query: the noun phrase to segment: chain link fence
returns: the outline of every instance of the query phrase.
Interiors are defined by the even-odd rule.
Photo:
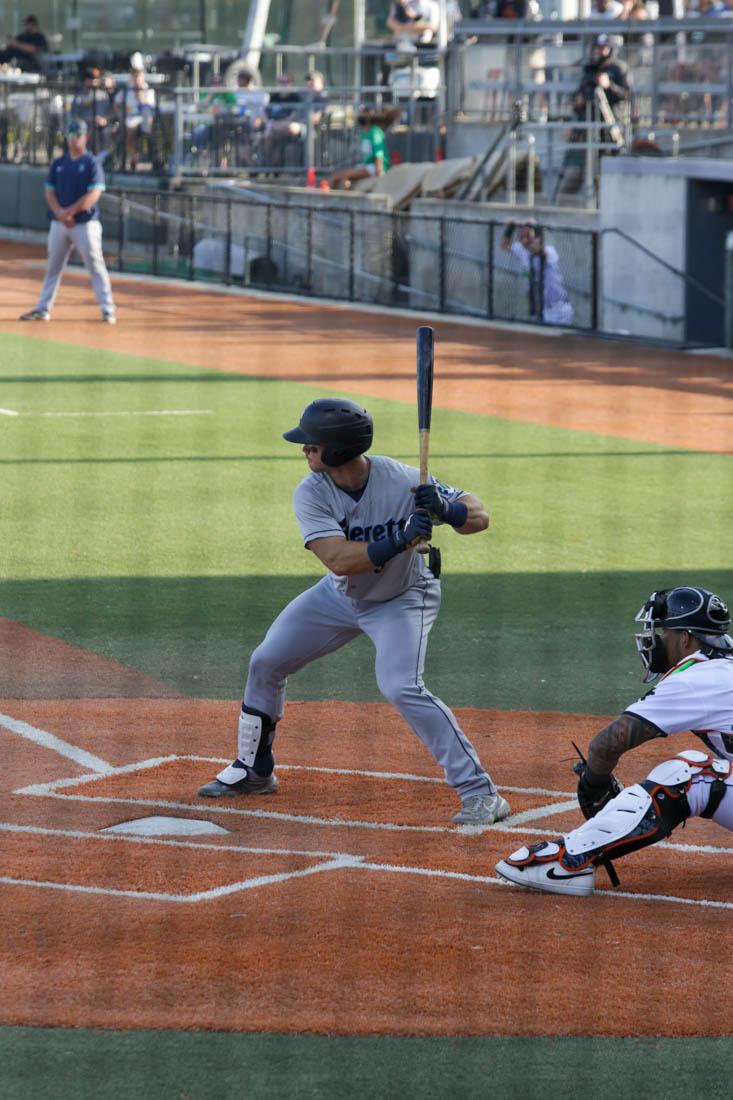
[[[105,247],[113,267],[124,271],[239,285],[318,297],[458,315],[544,324],[556,323],[589,331],[597,327],[597,237],[591,230],[546,227],[544,231],[545,259],[526,264],[502,246],[505,224],[428,213],[369,209],[365,199],[348,202],[316,195],[298,202],[279,202],[260,192],[248,199],[177,192],[109,190],[102,206]],[[551,307],[560,294],[571,309],[559,320]]]

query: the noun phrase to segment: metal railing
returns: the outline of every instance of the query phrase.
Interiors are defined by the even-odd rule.
[[[593,42],[600,33],[612,35],[617,42],[617,57],[628,66],[633,95],[635,122],[640,126],[657,128],[668,125],[733,125],[733,26],[725,19],[658,20],[653,22],[587,20],[568,22],[548,20],[512,24],[509,34],[504,20],[484,22],[465,21],[458,25],[456,38],[449,53],[446,106],[449,116],[470,120],[496,121],[508,117],[516,100],[523,99],[530,118],[571,117],[573,97],[579,86],[583,67],[589,61]]]
[[[516,257],[503,247],[504,223],[435,214],[373,210],[355,201],[313,199],[295,203],[275,200],[271,193],[253,188],[248,198],[173,192],[110,189],[101,207],[106,250],[113,268],[123,271],[222,283],[352,302],[362,302],[450,314],[549,324],[542,278],[531,280]],[[547,226],[546,242],[554,248],[572,319],[563,325],[592,332],[597,326],[597,237],[593,231]]]

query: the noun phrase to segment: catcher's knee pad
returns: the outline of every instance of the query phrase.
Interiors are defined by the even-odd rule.
[[[565,854],[562,860],[564,866],[575,869],[589,865],[598,865],[609,859],[614,859],[664,839],[690,815],[690,809],[686,796],[692,777],[692,770],[686,761],[677,758],[657,766],[643,782],[626,788],[599,813],[565,838]]]
[[[276,723],[267,715],[243,705],[240,714],[238,724],[238,758],[249,767],[253,766],[256,759],[264,756],[269,753],[274,740]]]

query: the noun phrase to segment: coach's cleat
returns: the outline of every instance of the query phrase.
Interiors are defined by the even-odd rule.
[[[47,310],[34,309],[22,314],[19,318],[20,321],[37,321],[46,322],[50,321],[50,312]]]
[[[102,321],[107,324],[114,325],[116,324],[116,315],[112,312],[106,312],[102,314]]]
[[[594,893],[595,869],[592,865],[574,869],[563,866],[562,858],[565,853],[564,842],[560,839],[553,842],[541,842],[530,847],[524,846],[505,859],[498,862],[495,869],[500,878],[512,884],[552,893],[579,896],[587,896]]]
[[[507,817],[510,812],[510,807],[507,801],[495,792],[490,794],[469,796],[462,800],[461,810],[453,818],[453,822],[458,824],[484,826],[490,825]]]
[[[278,789],[278,782],[274,772],[267,776],[259,776],[249,768],[232,764],[222,771],[216,778],[199,789],[198,795],[202,797],[216,798],[231,796],[266,794],[275,793]]]

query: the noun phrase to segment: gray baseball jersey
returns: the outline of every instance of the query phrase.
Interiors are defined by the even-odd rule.
[[[403,527],[409,516],[415,509],[412,490],[420,483],[419,470],[384,456],[371,456],[369,477],[366,487],[358,500],[337,486],[327,473],[310,473],[297,487],[293,495],[293,504],[305,546],[319,538],[330,537],[344,537],[353,541],[378,541],[391,535],[395,528]],[[403,592],[428,572],[425,556],[408,550],[393,558],[380,570],[348,577],[332,577],[335,585],[343,594],[353,599],[384,602]],[[429,478],[451,502],[464,496],[465,492],[440,483],[435,477]]]

